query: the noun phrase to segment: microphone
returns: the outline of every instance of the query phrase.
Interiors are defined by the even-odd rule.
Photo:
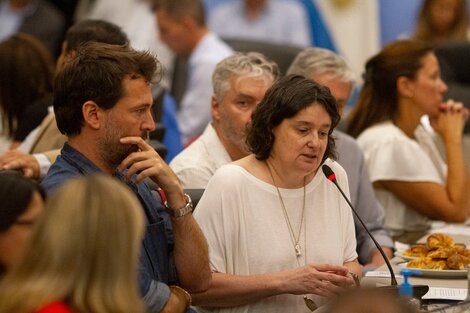
[[[342,195],[363,227],[366,231],[369,236],[372,240],[382,256],[386,264],[391,275],[391,286],[398,286],[394,272],[390,263],[383,250],[360,217],[347,197],[337,182],[335,174],[329,166],[325,164],[322,165],[322,170],[327,179],[335,185]]]
[[[395,274],[390,263],[383,250],[369,230],[356,211],[350,201],[345,194],[337,182],[335,174],[329,166],[325,164],[322,165],[322,170],[327,179],[333,183],[337,188],[350,207],[354,214],[357,218],[369,236],[372,240],[382,256],[387,266],[391,276],[391,286],[380,287],[378,288],[384,289],[388,289],[393,292],[398,294],[399,287],[396,279]],[[424,285],[413,285],[413,297],[420,299],[428,292],[430,286]]]

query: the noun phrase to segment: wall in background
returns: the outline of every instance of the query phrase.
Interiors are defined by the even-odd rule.
[[[380,31],[381,36],[380,41],[382,45],[394,40],[402,35],[409,34],[413,31],[417,14],[422,4],[422,0],[379,0],[379,16],[381,32]]]

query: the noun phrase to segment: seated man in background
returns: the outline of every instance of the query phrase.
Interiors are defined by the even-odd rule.
[[[150,53],[135,51],[128,47],[94,42],[89,42],[78,49],[76,56],[67,62],[55,77],[54,108],[58,128],[68,139],[56,161],[51,167],[42,184],[48,194],[66,181],[74,177],[101,172],[111,175],[124,182],[137,194],[145,214],[147,225],[142,247],[139,270],[139,283],[143,298],[150,312],[185,312],[191,301],[190,295],[179,287],[170,289],[168,285],[180,285],[192,292],[199,292],[208,288],[211,282],[207,243],[199,227],[192,216],[192,205],[190,197],[185,194],[176,176],[153,148],[142,138],[156,127],[150,110],[153,102],[150,85],[157,77],[158,62]],[[149,178],[160,187],[166,200],[164,204],[156,198],[143,179]]]
[[[0,3],[0,41],[4,40],[14,33],[19,32],[26,33],[34,36],[44,44],[54,58],[57,57],[66,26],[64,15],[49,1],[43,0],[2,0]]]
[[[205,188],[209,180],[219,167],[248,155],[249,151],[245,143],[246,135],[246,125],[250,122],[252,113],[263,97],[266,91],[279,76],[278,66],[259,53],[252,52],[250,53],[238,53],[223,60],[218,64],[212,76],[213,94],[211,101],[212,121],[206,128],[203,134],[171,162],[170,166],[174,171],[185,188]]]
[[[309,17],[305,9],[299,1],[283,0],[241,0],[237,1],[228,1],[219,4],[209,13],[209,27],[221,37],[226,38],[243,39],[304,47],[311,46],[311,37],[309,25]]]
[[[353,138],[335,128],[333,135],[336,139],[336,146],[338,157],[338,163],[343,166],[347,173],[352,204],[378,242],[382,247],[388,258],[393,257],[393,242],[384,227],[384,209],[376,199],[361,150]],[[345,61],[338,55],[328,50],[320,48],[308,48],[299,53],[288,70],[288,74],[298,74],[315,81],[329,88],[332,94],[336,99],[341,115],[353,89],[354,83],[354,74]],[[354,216],[357,241],[357,249],[360,263],[370,268],[374,268],[384,263],[382,256],[358,220]]]
[[[188,59],[187,70],[186,87],[180,103],[177,115],[178,126],[181,133],[183,145],[186,145],[199,136],[210,121],[210,109],[209,105],[211,94],[210,77],[218,61],[234,53],[232,49],[213,33],[209,31],[206,25],[204,7],[201,0],[153,0],[157,22],[159,28],[161,39],[172,51],[176,56]]]

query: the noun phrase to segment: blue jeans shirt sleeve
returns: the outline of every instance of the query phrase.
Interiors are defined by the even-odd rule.
[[[149,285],[147,291],[143,296],[143,300],[147,308],[148,312],[160,312],[165,306],[170,296],[170,291],[169,287],[165,284],[154,280],[150,280]],[[143,282],[141,278],[141,283]]]

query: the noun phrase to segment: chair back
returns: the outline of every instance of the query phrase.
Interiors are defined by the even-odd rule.
[[[261,53],[278,64],[282,76],[284,75],[292,62],[299,52],[305,48],[300,47],[274,43],[242,39],[228,38],[223,38],[224,41],[236,51],[243,52],[257,52]]]
[[[466,107],[470,109],[470,42],[450,42],[441,44],[436,47],[435,52],[440,64],[442,78],[448,84],[448,90],[445,96],[445,99],[452,99],[463,102]],[[466,133],[470,133],[470,123],[468,120],[463,131]]]
[[[261,53],[278,64],[282,76],[284,75],[292,62],[299,52],[303,50],[303,47],[292,46],[267,42],[256,41],[252,40],[228,38],[222,38],[233,50],[240,52],[257,52]],[[181,102],[181,100],[186,88],[187,76],[187,59],[179,57],[176,57],[174,62],[171,92],[177,103],[177,107]]]

